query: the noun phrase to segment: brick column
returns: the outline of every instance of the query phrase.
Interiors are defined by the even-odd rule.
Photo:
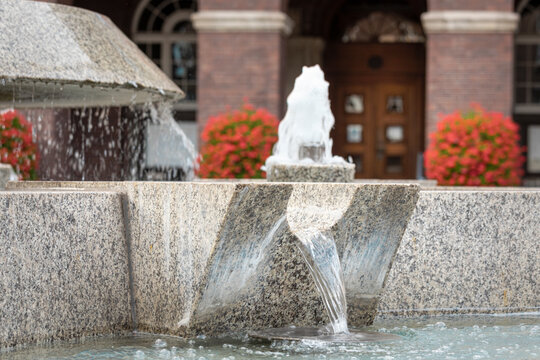
[[[427,35],[426,74],[426,137],[435,130],[439,113],[449,113],[459,109],[468,109],[471,102],[479,103],[489,110],[502,112],[508,115],[512,114],[513,96],[513,70],[514,34],[519,19],[518,15],[512,12],[514,0],[428,0],[429,12],[422,14],[422,22]]]
[[[245,96],[257,106],[265,107],[279,118],[282,114],[283,104],[284,51],[285,47],[284,37],[290,33],[292,26],[290,19],[282,12],[285,0],[200,0],[199,5],[199,12],[193,15],[192,19],[198,35],[198,86],[197,95],[198,111],[197,118],[200,131],[210,116],[225,110],[227,106],[235,108],[241,105]]]

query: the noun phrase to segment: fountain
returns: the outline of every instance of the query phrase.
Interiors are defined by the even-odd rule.
[[[348,333],[348,325],[361,326],[373,321],[377,299],[408,219],[417,199],[418,187],[410,185],[312,184],[253,183],[65,182],[10,182],[10,190],[0,194],[4,226],[0,232],[10,250],[0,257],[0,272],[6,286],[4,300],[22,297],[19,308],[0,308],[0,319],[9,333],[0,332],[0,344],[7,345],[60,337],[70,337],[129,328],[188,336],[281,327],[294,324],[300,326],[322,326],[324,335]],[[23,107],[55,107],[129,105],[160,101],[170,102],[182,97],[182,92],[169,80],[107,19],[92,12],[64,6],[22,1],[8,0],[0,4],[0,12],[22,23],[17,26],[0,25],[2,37],[17,40],[1,61],[0,105]],[[332,155],[329,133],[334,121],[328,103],[328,87],[320,68],[305,68],[289,100],[289,112],[282,124],[275,155],[267,163],[274,180],[283,179],[278,174],[282,160],[298,169],[317,166],[317,181],[350,181],[355,167]],[[54,299],[46,305],[41,305],[40,291],[28,290],[19,295],[18,289],[32,288],[32,283],[49,284],[74,290],[79,295]],[[93,241],[80,241],[88,222],[78,204],[85,204],[90,218],[99,219]],[[31,261],[22,254],[32,254],[38,272],[29,270],[25,285],[18,284],[17,268]],[[22,322],[17,312],[38,306],[53,315],[36,314]],[[155,106],[147,111],[159,118],[173,119],[167,108]],[[63,264],[57,282],[43,280],[57,264]],[[84,248],[94,242],[112,253],[99,255]],[[53,260],[41,252],[54,247],[53,254],[68,253],[68,258]],[[386,211],[384,220],[371,216],[373,207]],[[102,305],[91,312],[98,321],[90,321],[88,311],[96,300]],[[102,279],[84,284],[77,280],[89,276]],[[102,117],[89,111],[87,128],[93,127],[92,118]],[[362,253],[377,259],[375,264],[362,261]],[[40,232],[31,231],[34,221],[40,221]],[[103,208],[109,209],[105,220],[98,213]],[[125,234],[119,237],[119,225],[123,221]],[[81,267],[78,258],[82,256],[89,265]],[[86,295],[92,293],[101,294],[92,301]],[[148,276],[152,269],[159,275],[157,279]],[[28,220],[22,223],[13,219],[28,216]],[[124,243],[127,251],[123,255],[119,246]],[[89,198],[95,198],[95,205],[88,205]],[[287,299],[280,296],[284,291],[289,294]],[[309,127],[306,119],[315,120]],[[115,243],[106,245],[108,237]],[[42,204],[33,210],[31,204]]]
[[[503,305],[513,301],[512,294],[520,292],[524,300],[512,308],[529,310],[537,305],[537,246],[534,230],[538,229],[538,194],[509,191],[479,196],[478,192],[421,191],[416,184],[351,183],[354,166],[332,156],[328,133],[333,123],[323,74],[317,67],[305,69],[289,99],[290,108],[280,128],[280,142],[267,165],[270,182],[192,182],[86,181],[10,182],[7,191],[0,191],[0,348],[97,335],[147,333],[178,335],[192,340],[169,340],[179,346],[168,349],[161,338],[151,342],[156,358],[174,358],[182,346],[187,357],[204,356],[205,337],[241,332],[266,339],[313,339],[339,343],[338,348],[354,343],[395,338],[384,329],[374,333],[355,333],[355,329],[371,325],[380,307],[388,312],[449,311],[444,302],[496,309],[500,287],[485,288],[504,280]],[[158,71],[130,43],[118,44],[113,39],[125,39],[107,19],[90,12],[62,6],[9,0],[0,2],[0,11],[15,19],[32,17],[31,25],[20,24],[24,35],[6,28],[0,34],[23,39],[8,60],[6,81],[0,84],[3,104],[47,104],[56,99],[61,104],[117,104],[180,97],[180,89],[169,87],[159,72],[139,81],[130,71]],[[40,46],[52,46],[42,54],[64,54],[58,61],[71,72],[49,67],[32,76],[32,65],[24,59],[24,45],[42,33],[41,19],[62,27]],[[88,50],[91,59],[73,57],[78,67],[69,65],[63,38],[72,45],[79,39],[82,45],[73,49],[110,49],[109,59]],[[286,344],[255,349],[263,356],[290,355]],[[486,221],[493,227],[486,229],[485,218],[497,218],[496,205],[485,210],[485,204],[510,204],[503,221]],[[456,262],[468,256],[472,259],[464,266],[471,276],[444,277],[456,269]],[[486,269],[498,268],[489,262],[501,257],[504,267],[489,278],[478,264],[478,256]],[[474,242],[446,243],[458,232],[474,235]],[[251,345],[240,344],[227,355],[252,356]],[[75,31],[92,23],[113,35]],[[506,233],[513,240],[521,233],[524,241],[498,241],[497,235]],[[358,356],[382,347],[359,347]],[[211,356],[236,346],[224,343]],[[469,227],[465,217],[471,212],[477,215]],[[532,325],[523,329],[533,336],[539,331]],[[127,357],[145,358],[138,350]],[[459,258],[449,256],[450,250],[460,252]],[[512,283],[518,277],[528,286]],[[520,226],[510,226],[514,215]],[[411,353],[426,344],[414,344]],[[450,231],[443,223],[453,220]],[[334,354],[343,355],[343,350],[332,350]],[[395,348],[379,354],[396,353]]]
[[[18,178],[14,172],[11,166],[12,165],[4,164],[0,163],[0,191],[4,189],[5,189],[6,184],[10,181],[14,181],[18,180]]]
[[[36,130],[42,165],[41,175],[43,179],[83,180],[87,179],[132,180],[144,178],[146,162],[150,166],[173,164],[178,174],[172,174],[173,179],[192,179],[195,159],[190,142],[166,108],[184,97],[183,92],[106,17],[93,12],[73,7],[32,1],[5,0],[0,3],[0,13],[11,21],[0,24],[0,37],[7,46],[0,49],[0,108],[16,108],[23,111]],[[144,141],[146,134],[159,127],[165,140],[176,141],[170,148],[185,161],[167,159],[165,163],[151,159],[147,162]],[[157,155],[155,149],[147,146],[146,150],[151,149],[150,157]]]
[[[90,11],[61,5],[22,0],[1,0],[0,12],[9,22],[4,21],[0,23],[1,38],[10,45],[0,49],[0,107],[42,108],[47,107],[90,107],[117,106],[181,100],[183,92],[149,59],[106,17]]]
[[[328,96],[328,83],[324,79],[324,75],[321,68],[317,65],[312,67],[303,67],[302,74],[296,79],[294,88],[287,100],[288,108],[285,117],[279,125],[278,140],[274,148],[273,155],[266,160],[267,181],[348,182],[352,182],[354,178],[355,166],[346,162],[342,157],[332,156],[332,141],[330,137],[330,132],[334,125],[334,117],[331,111]]]

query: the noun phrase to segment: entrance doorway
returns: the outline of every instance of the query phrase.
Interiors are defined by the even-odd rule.
[[[333,112],[336,120],[333,137],[334,141],[333,153],[351,159],[356,165],[356,178],[404,179],[416,177],[417,156],[422,149],[424,120],[424,93],[425,53],[423,44],[340,44],[331,44],[327,47],[325,59],[325,69],[330,86],[330,94]]]

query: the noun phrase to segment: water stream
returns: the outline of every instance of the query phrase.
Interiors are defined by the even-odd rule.
[[[265,164],[267,167],[278,164],[323,163],[333,163],[342,164],[346,161],[338,156],[332,156],[332,140],[330,136],[330,132],[334,125],[335,120],[331,110],[328,90],[329,84],[324,78],[324,74],[318,65],[310,67],[303,66],[301,75],[296,78],[293,90],[287,98],[287,111],[284,119],[280,122],[278,132],[278,141],[274,147],[272,156],[267,159]]]
[[[197,153],[193,145],[174,118],[171,105],[167,103],[135,105],[128,107],[85,107],[72,109],[48,108],[36,108],[20,110],[23,116],[33,124],[33,137],[38,146],[40,157],[39,177],[44,180],[150,180],[152,175],[159,174],[158,180],[193,180]]]
[[[324,330],[330,334],[348,333],[347,316],[347,307],[344,284],[342,274],[340,261],[335,243],[331,233],[310,229],[298,235],[299,240],[296,244],[298,249],[300,250],[312,276],[316,286],[321,296],[330,321]]]

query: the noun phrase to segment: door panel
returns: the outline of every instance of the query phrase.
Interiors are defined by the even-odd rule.
[[[340,86],[337,104],[336,125],[339,120],[339,126],[335,126],[334,147],[334,152],[339,154],[347,159],[350,158],[356,165],[356,177],[367,177],[373,172],[374,166],[373,158],[374,154],[374,143],[373,139],[374,129],[374,125],[371,120],[374,116],[374,108],[370,105],[375,99],[375,95],[370,86],[364,85]],[[339,152],[335,151],[337,145]]]
[[[336,122],[334,137],[334,152],[339,155],[352,160],[357,165],[356,178],[402,179],[415,177],[415,159],[417,150],[414,127],[419,125],[416,117],[419,112],[417,108],[421,102],[417,100],[420,90],[416,81],[396,83],[388,82],[355,85],[343,84],[335,84],[336,95],[333,99]]]
[[[393,179],[414,178],[416,174],[416,156],[422,149],[423,140],[424,110],[425,48],[423,44],[417,44],[331,43],[326,46],[324,65],[326,76],[330,84],[330,92],[332,107],[336,120],[333,136],[334,141],[333,152],[346,158],[350,156],[362,165],[355,175],[359,178],[374,178]],[[371,60],[377,57],[379,66],[373,67]]]
[[[375,118],[377,139],[376,150],[376,162],[375,177],[380,178],[408,178],[410,172],[408,139],[409,125],[412,121],[411,116],[412,93],[410,84],[401,84],[383,83],[375,85],[377,98],[374,103],[377,114]]]

